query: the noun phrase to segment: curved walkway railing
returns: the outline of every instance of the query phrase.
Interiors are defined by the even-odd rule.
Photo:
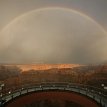
[[[45,83],[39,83],[32,86],[27,84],[28,85],[24,85],[21,89],[16,90],[12,92],[10,91],[6,94],[1,97],[1,104],[0,104],[1,106],[13,99],[21,95],[27,94],[27,93],[39,91],[52,90],[63,90],[70,91],[74,92],[79,93],[86,96],[91,98],[101,105],[103,107],[107,107],[107,95],[106,95],[104,90],[94,87],[86,85],[79,84],[69,83],[59,82],[61,83],[51,82],[45,82],[47,83],[43,82]]]

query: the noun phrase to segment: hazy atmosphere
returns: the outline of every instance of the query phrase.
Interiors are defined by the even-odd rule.
[[[0,12],[1,16],[0,21],[0,63],[25,63],[23,64],[30,63],[76,63],[80,64],[101,63],[106,63],[107,61],[107,5],[107,1],[105,0],[0,0]]]

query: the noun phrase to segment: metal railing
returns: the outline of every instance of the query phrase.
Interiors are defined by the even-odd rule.
[[[57,90],[70,91],[78,93],[86,96],[94,100],[98,103],[99,103],[101,107],[107,107],[107,96],[105,91],[99,88],[98,88],[91,86],[80,84],[71,83],[61,82],[63,83],[59,82],[61,83],[57,82],[41,82],[43,83],[33,84],[34,85],[27,84],[23,85],[21,89],[16,90],[12,91],[11,90],[7,93],[5,93],[5,94],[1,96],[1,106],[17,97],[22,95],[27,94],[31,92],[41,91],[52,90]]]

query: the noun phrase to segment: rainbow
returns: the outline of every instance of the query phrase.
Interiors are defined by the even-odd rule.
[[[102,26],[90,17],[87,15],[78,11],[74,10],[70,8],[54,7],[44,7],[46,8],[41,8],[29,11],[28,12],[21,15],[17,17],[12,21],[5,26],[1,31],[2,32],[8,28],[9,26],[10,28],[12,24],[16,22],[20,19],[27,15],[28,15],[34,12],[38,12],[46,10],[56,9],[60,9],[65,11],[72,12],[86,18],[87,19],[92,22],[96,24],[97,26],[98,24],[98,26],[103,32],[103,33],[107,35],[107,33]]]

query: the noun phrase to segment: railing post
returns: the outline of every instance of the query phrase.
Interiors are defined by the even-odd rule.
[[[102,106],[101,96],[100,99],[100,105]]]
[[[21,94],[21,89],[20,91],[20,96]]]
[[[78,91],[80,94],[80,88],[78,86]]]
[[[95,101],[95,95],[93,90],[93,98]]]
[[[28,94],[28,88],[26,89],[27,91]]]
[[[40,88],[42,89],[43,92],[43,88],[40,84]]]
[[[86,97],[87,95],[87,87],[86,89]]]
[[[11,96],[12,98],[13,100],[13,92]]]

